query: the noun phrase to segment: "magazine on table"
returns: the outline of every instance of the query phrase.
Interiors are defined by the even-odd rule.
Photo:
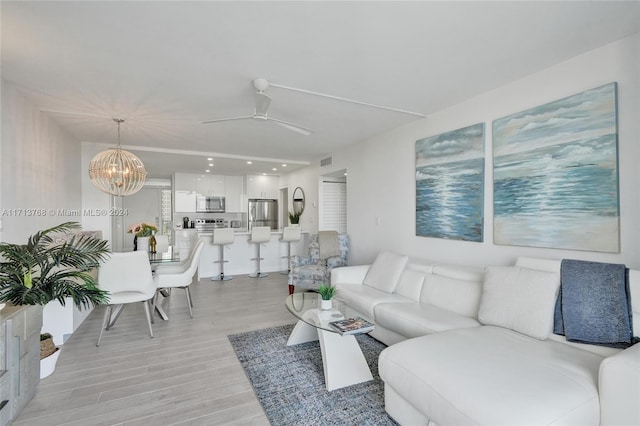
[[[373,331],[375,327],[375,325],[360,317],[354,317],[336,321],[329,322],[331,323],[329,324],[339,332],[342,335],[366,333]]]

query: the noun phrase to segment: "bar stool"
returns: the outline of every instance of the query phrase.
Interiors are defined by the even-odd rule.
[[[249,275],[249,277],[254,278],[261,278],[266,277],[269,275],[261,272],[260,267],[262,258],[260,257],[261,249],[261,244],[264,243],[269,242],[271,237],[271,227],[256,227],[254,226],[251,231],[251,236],[248,242],[257,244],[257,257],[249,260],[257,260],[257,272]]]
[[[231,280],[233,276],[225,275],[224,272],[224,263],[227,263],[229,261],[224,260],[224,248],[227,247],[234,242],[235,234],[235,230],[232,228],[215,228],[213,231],[212,244],[220,246],[220,259],[213,263],[220,263],[220,273],[210,279],[213,281],[224,281]]]
[[[287,242],[287,255],[281,258],[287,258],[287,264],[288,266],[286,271],[280,271],[280,274],[287,275],[291,272],[291,243],[299,241],[301,238],[301,230],[300,226],[285,227],[283,230],[283,234],[280,240],[282,242]]]

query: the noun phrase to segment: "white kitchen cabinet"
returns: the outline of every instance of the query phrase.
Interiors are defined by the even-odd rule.
[[[226,196],[226,182],[227,176],[221,175],[212,175],[208,178],[210,178],[212,189],[212,194],[210,195],[224,197]]]
[[[191,191],[196,192],[196,180],[195,180],[198,175],[194,174],[187,173],[183,173],[176,172],[174,175],[174,190],[179,191]]]
[[[211,196],[218,196],[222,197],[226,196],[226,187],[225,189],[226,176],[222,175],[196,175],[196,192],[198,195]]]
[[[174,191],[174,210],[179,213],[186,212],[196,212],[196,195],[195,191]]]
[[[245,199],[244,182],[244,176],[226,176],[225,183],[226,211],[230,213],[245,212],[247,211],[247,204]]]
[[[186,173],[176,173],[174,175],[174,211],[181,213],[191,213],[196,211],[196,179],[197,175]]]
[[[278,182],[279,178],[278,176],[260,175],[247,175],[247,197],[250,199],[278,199]]]

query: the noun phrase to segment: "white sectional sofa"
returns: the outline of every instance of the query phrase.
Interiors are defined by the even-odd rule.
[[[569,342],[564,337],[552,334],[553,308],[559,285],[560,261],[520,257],[514,267],[471,268],[467,267],[409,262],[406,257],[382,252],[372,265],[344,267],[332,270],[331,281],[337,288],[337,298],[345,301],[361,315],[377,324],[371,335],[390,346],[380,354],[379,373],[385,384],[385,409],[401,425],[640,425],[640,343],[624,350]],[[634,322],[634,335],[640,335],[640,270],[629,273]],[[500,280],[515,282],[508,287],[501,287]]]

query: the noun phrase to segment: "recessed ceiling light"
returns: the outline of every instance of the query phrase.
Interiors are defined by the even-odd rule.
[[[246,161],[246,164],[252,164],[252,161]]]
[[[211,171],[208,169],[206,170],[204,171],[208,173]]]
[[[272,168],[272,171],[277,171],[277,168],[273,167],[275,168]]]
[[[213,158],[210,157],[206,159],[209,161],[213,161]]]
[[[265,176],[268,174],[266,173],[261,174],[264,176]]]
[[[287,164],[282,164],[282,167],[287,167]]]
[[[212,167],[215,165],[213,163],[209,163],[209,166]]]

